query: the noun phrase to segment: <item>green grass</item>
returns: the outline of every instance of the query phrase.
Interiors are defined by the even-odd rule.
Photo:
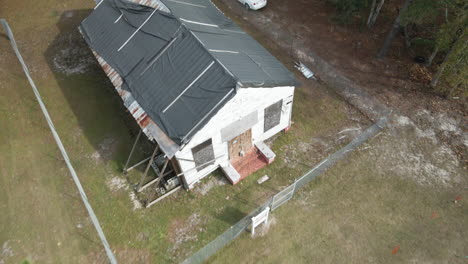
[[[350,120],[349,106],[324,87],[309,84],[296,90],[293,114],[294,123],[290,131],[279,136],[272,146],[277,156],[273,164],[250,176],[236,186],[224,185],[215,187],[207,194],[182,191],[147,210],[133,210],[128,190],[111,191],[106,182],[115,177],[124,178],[120,171],[133,142],[130,130],[134,125],[125,114],[120,100],[97,65],[85,74],[68,76],[55,72],[52,66],[54,56],[67,46],[66,39],[87,11],[79,12],[70,18],[60,20],[64,11],[91,8],[93,2],[46,0],[42,2],[3,0],[0,17],[6,17],[16,36],[19,46],[37,84],[54,122],[113,250],[121,263],[170,263],[180,261],[205,245],[275,193],[346,142],[336,141],[335,133],[346,127],[356,126],[356,122]],[[467,203],[453,204],[454,195],[468,195],[461,188],[440,188],[419,185],[410,180],[380,171],[377,156],[363,151],[352,156],[320,177],[288,203],[273,214],[275,221],[267,236],[251,240],[247,233],[214,258],[212,262],[233,262],[304,263],[319,262],[342,263],[446,262],[457,263],[454,254],[467,255]],[[31,263],[105,263],[104,252],[26,79],[6,39],[0,36],[0,161],[0,247],[12,250],[0,256],[6,263],[20,263],[26,259]],[[250,32],[291,68],[289,57],[270,41],[257,32]],[[200,219],[174,249],[178,229],[188,226],[195,215]],[[93,156],[107,139],[114,140],[105,160],[96,160]],[[321,149],[310,141],[318,138],[328,143],[329,147]],[[260,186],[256,180],[267,173],[271,179]],[[132,180],[139,177],[141,171],[135,170],[128,176]],[[400,251],[392,256],[391,249],[400,244]],[[216,171],[204,183],[222,175]],[[431,220],[431,212],[437,212],[438,217]],[[300,150],[305,143],[310,149]]]
[[[66,76],[53,70],[53,59],[65,46],[59,42],[75,29],[85,11],[63,21],[61,17],[64,11],[87,8],[81,2],[48,0],[38,5],[31,1],[20,1],[4,0],[0,12],[0,17],[6,17],[14,32],[20,49],[30,69],[62,140],[113,250],[122,263],[146,262],[169,263],[181,260],[206,244],[264,201],[272,194],[298,177],[307,169],[309,164],[292,167],[286,165],[284,146],[296,146],[313,138],[330,134],[343,127],[355,124],[348,117],[347,104],[321,86],[308,86],[297,89],[294,106],[293,127],[289,132],[278,137],[272,148],[278,155],[273,164],[249,177],[236,186],[226,185],[216,187],[204,196],[198,193],[182,191],[147,210],[133,210],[128,190],[111,191],[107,182],[114,177],[123,177],[121,170],[133,141],[130,131],[132,126],[125,115],[118,97],[100,69],[96,66],[84,74]],[[0,36],[0,74],[2,95],[0,99],[0,192],[1,205],[0,224],[0,246],[7,245],[15,254],[11,256],[0,256],[8,263],[19,263],[26,259],[32,263],[76,263],[105,262],[105,254],[80,199],[75,186],[57,148],[30,87],[6,39]],[[187,225],[187,221],[195,214],[199,215],[200,221],[191,233],[196,238],[183,241],[173,251],[175,231],[178,227]],[[93,159],[93,155],[106,139],[113,139],[113,144],[106,161]],[[254,182],[265,173],[272,179],[260,186]],[[130,179],[138,178],[141,172],[137,170],[128,175]],[[310,163],[310,157],[304,156],[299,161]],[[324,153],[313,157],[317,161],[324,157]],[[209,177],[224,177],[217,172]],[[88,9],[93,5],[91,1],[86,4]],[[269,47],[278,52],[270,42]]]
[[[354,153],[315,180],[312,184],[297,193],[294,198],[271,215],[274,220],[265,236],[257,236],[253,240],[247,232],[212,258],[209,263],[228,263],[235,259],[237,263],[430,263],[466,263],[466,261],[455,256],[465,255],[468,250],[468,205],[465,200],[454,204],[455,196],[468,196],[468,192],[461,184],[452,188],[430,185],[419,185],[414,180],[391,173],[391,169],[378,162],[380,158],[366,150]],[[378,138],[366,146],[372,148],[380,144],[390,144]],[[392,250],[398,246],[400,250],[392,255]]]

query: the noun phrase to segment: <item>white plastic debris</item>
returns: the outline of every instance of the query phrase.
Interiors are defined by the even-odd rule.
[[[295,63],[294,67],[300,71],[301,71],[305,78],[306,77],[308,79],[312,79],[316,80],[315,74],[306,66],[301,62],[295,62]]]
[[[269,181],[269,176],[267,175],[265,175],[263,176],[256,181],[258,182],[256,183],[261,184],[267,181],[268,179]]]

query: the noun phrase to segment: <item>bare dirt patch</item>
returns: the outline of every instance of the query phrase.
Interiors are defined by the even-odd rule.
[[[58,37],[55,41],[54,53],[51,58],[54,71],[64,74],[68,76],[87,73],[91,71],[97,67],[97,63],[79,32],[77,28],[71,31]],[[68,19],[74,17],[74,11],[66,11],[63,16]]]
[[[117,192],[121,190],[122,190],[128,193],[130,200],[131,201],[133,206],[133,210],[135,210],[143,208],[143,205],[142,205],[134,191],[130,190],[130,188],[129,184],[127,180],[116,176],[109,178],[106,182],[106,184],[111,191],[113,192]]]
[[[404,39],[397,39],[385,60],[376,60],[375,56],[391,26],[389,19],[379,19],[377,25],[370,31],[360,29],[357,25],[345,26],[337,25],[332,19],[335,10],[324,1],[319,0],[303,1],[269,1],[268,6],[260,11],[253,12],[245,11],[239,3],[225,0],[215,0],[227,14],[239,23],[251,26],[289,52],[291,61],[302,60],[328,84],[337,90],[344,98],[371,118],[378,118],[390,108],[413,120],[420,126],[420,122],[434,125],[434,135],[439,141],[447,144],[466,165],[468,158],[467,136],[466,135],[468,120],[467,108],[468,104],[466,100],[447,99],[430,92],[426,85],[427,81],[427,73],[415,73],[415,65],[410,54],[404,54]],[[460,124],[459,136],[452,123],[442,125],[437,123],[443,120],[454,120]],[[417,114],[426,111],[430,113],[435,122],[423,115]],[[431,130],[422,130],[422,136],[432,136]],[[438,113],[444,117],[438,118]]]
[[[284,153],[284,166],[291,168],[295,168],[299,165],[309,167],[318,162],[335,151],[338,146],[348,143],[359,135],[363,129],[360,124],[356,124],[350,127],[346,127],[338,131],[335,130],[331,133],[324,136],[311,138],[310,140],[299,142],[295,144],[291,144],[285,145],[281,148],[281,152]]]
[[[118,177],[111,177],[106,183],[109,188],[112,192],[115,192],[122,189],[124,190],[128,190],[128,183],[125,179]]]
[[[185,242],[194,241],[198,241],[198,233],[204,231],[203,227],[201,227],[203,224],[203,220],[198,213],[194,213],[187,218],[185,221],[178,220],[174,220],[169,227],[169,233],[168,235],[170,242],[174,245],[169,249],[170,253],[174,258],[179,259],[188,255],[186,250],[181,250],[182,246]]]
[[[6,260],[8,258],[14,256],[14,254],[13,250],[9,245],[9,241],[5,241],[3,244],[1,254],[0,263],[4,262],[4,258]]]
[[[136,195],[133,191],[130,191],[129,194],[130,199],[132,202],[133,206],[133,210],[135,210],[143,208],[143,206]]]
[[[227,177],[217,176],[209,176],[209,177],[208,181],[202,183],[197,185],[193,190],[196,193],[198,193],[202,195],[206,195],[211,189],[217,186],[221,186],[227,184],[228,182],[226,178]]]
[[[105,138],[100,144],[99,142],[98,148],[91,156],[91,158],[97,162],[100,161],[107,162],[111,159],[117,148],[117,146],[118,140],[114,138]]]
[[[369,152],[376,157],[377,166],[382,170],[382,173],[391,172],[402,177],[410,177],[418,183],[423,185],[432,184],[452,187],[461,183],[464,168],[460,163],[456,154],[449,147],[444,144],[440,144],[433,129],[438,127],[432,125],[428,128],[419,128],[412,120],[405,116],[394,115],[391,119],[389,124],[389,128],[379,136],[379,140],[380,144],[374,144]],[[446,125],[444,121],[442,126]]]

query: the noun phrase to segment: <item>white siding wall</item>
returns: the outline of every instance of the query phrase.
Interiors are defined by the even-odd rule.
[[[221,135],[221,129],[239,120],[257,110],[258,116],[258,123],[252,127],[252,137],[253,143],[265,140],[289,126],[292,107],[292,103],[294,87],[277,87],[275,88],[243,88],[239,89],[235,97],[230,100],[192,139],[185,147],[175,154],[176,157],[179,161],[181,169],[184,172],[185,182],[191,189],[195,183],[216,169],[221,164],[228,162],[228,147],[227,142],[222,142]],[[212,138],[214,154],[217,159],[214,164],[209,166],[198,172],[195,168],[194,162],[185,160],[193,160],[191,148],[211,138]],[[282,99],[283,101],[280,124],[264,133],[264,109]],[[239,131],[240,134],[245,131]]]

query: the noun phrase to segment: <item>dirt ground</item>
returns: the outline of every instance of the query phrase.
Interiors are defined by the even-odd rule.
[[[357,85],[361,89],[370,94],[371,99],[382,105],[388,106],[391,110],[409,117],[416,125],[424,127],[433,126],[433,120],[442,116],[460,125],[458,131],[448,131],[434,128],[434,132],[437,139],[449,145],[464,163],[468,163],[468,101],[459,99],[444,98],[435,94],[427,87],[427,83],[415,81],[411,73],[420,66],[412,61],[412,57],[405,51],[403,38],[397,38],[387,56],[384,60],[377,60],[375,57],[391,25],[391,19],[385,18],[390,14],[383,14],[374,27],[370,31],[357,25],[342,26],[333,21],[334,9],[322,0],[269,0],[266,8],[256,12],[248,11],[236,1],[216,0],[227,14],[233,16],[237,21],[255,29],[274,41],[283,48],[289,51],[291,61],[302,61],[309,65],[321,77],[329,82],[331,86],[338,86],[342,85],[350,87]],[[338,76],[347,78],[344,84],[331,84]],[[371,117],[375,117],[372,109],[360,109]],[[358,107],[367,103],[361,101],[355,104]],[[322,59],[326,62],[318,63]]]
[[[328,263],[352,263],[375,262],[384,263],[413,262],[463,263],[456,255],[467,250],[463,239],[459,240],[459,231],[448,231],[443,226],[448,224],[460,231],[467,223],[463,207],[457,199],[466,195],[467,177],[467,152],[468,140],[466,110],[466,102],[437,96],[426,89],[423,85],[412,80],[409,71],[414,65],[411,60],[398,61],[395,55],[402,50],[403,43],[396,42],[388,57],[382,61],[376,60],[375,55],[387,31],[367,33],[351,27],[347,28],[337,25],[330,18],[334,11],[321,1],[270,1],[266,9],[256,12],[248,11],[236,2],[216,0],[224,12],[256,34],[268,37],[288,52],[289,61],[300,60],[309,65],[325,83],[372,120],[390,113],[389,128],[360,149],[362,153],[354,154],[323,177],[309,193],[301,193],[290,209],[287,205],[275,218],[277,222],[281,221],[280,227],[273,227],[274,233],[256,241],[244,236],[211,259],[215,263],[223,263],[236,256],[241,256],[239,262],[254,263],[260,261],[264,263],[290,262],[295,263],[323,262]],[[433,223],[418,223],[421,216],[436,219],[444,214],[442,226],[435,227]],[[296,146],[286,147],[288,164],[297,157],[294,152],[303,148]],[[299,154],[313,156],[321,141],[314,138],[316,145]],[[331,182],[340,178],[350,192],[342,192],[343,187]],[[373,234],[368,230],[377,230],[384,227],[387,233]],[[327,192],[319,191],[329,183],[335,187]],[[382,247],[368,249],[368,240]],[[313,221],[313,228],[303,228],[308,221]],[[360,216],[361,209],[364,222],[351,220]],[[406,250],[398,254],[400,244],[405,244]],[[387,201],[392,209],[391,213],[385,208]],[[432,193],[431,202],[427,195],[420,192]],[[392,201],[394,195],[399,196],[399,201]],[[295,203],[301,204],[302,209],[296,208]],[[238,254],[247,251],[252,254]],[[346,204],[344,208],[339,208],[341,204]],[[292,234],[296,239],[288,239]],[[424,230],[425,226],[433,231]],[[375,194],[366,194],[367,190]]]
[[[231,263],[234,258],[239,263],[440,263],[467,263],[462,257],[468,252],[467,234],[468,220],[468,204],[465,199],[468,194],[466,174],[466,169],[460,166],[456,155],[447,147],[440,148],[438,144],[427,143],[428,138],[420,137],[419,132],[406,117],[395,116],[390,122],[387,128],[318,178],[310,185],[296,193],[293,199],[271,214],[271,223],[267,226],[258,228],[261,234],[253,238],[247,233],[243,234],[208,261],[210,263]]]

